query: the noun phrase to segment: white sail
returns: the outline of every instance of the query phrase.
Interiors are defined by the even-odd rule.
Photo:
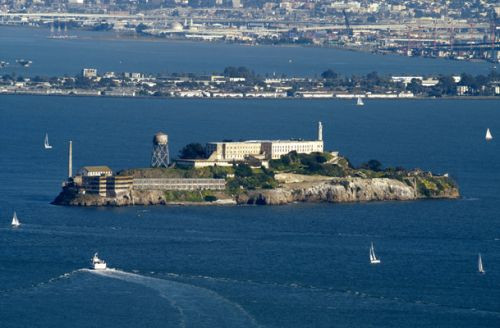
[[[489,127],[486,132],[486,134],[485,138],[488,142],[488,140],[492,140],[493,138],[492,134],[491,133]]]
[[[14,212],[11,225],[14,227],[18,227],[20,224],[19,220],[18,220],[16,212]]]
[[[370,252],[370,263],[372,264],[376,264],[380,263],[380,259],[377,259],[374,248],[373,243],[371,243]]]
[[[483,266],[481,254],[479,254],[478,257],[478,272],[481,273],[485,273],[484,267]]]
[[[44,148],[47,149],[52,149],[52,147],[49,143],[48,134],[46,134],[45,137],[44,144]]]
[[[358,96],[356,105],[359,106],[363,106],[364,104],[364,103],[361,97],[359,97]]]

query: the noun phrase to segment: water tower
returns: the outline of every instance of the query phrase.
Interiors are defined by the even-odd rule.
[[[151,161],[151,167],[168,167],[169,163],[168,137],[169,136],[161,132],[155,134],[153,141],[153,149]]]

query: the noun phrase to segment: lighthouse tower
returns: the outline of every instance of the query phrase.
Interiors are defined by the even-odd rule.
[[[71,178],[72,178],[73,174],[72,164],[72,141],[69,141],[68,158],[68,177]]]
[[[151,163],[151,167],[168,167],[169,163],[168,137],[169,136],[161,132],[158,132],[153,139],[153,147]]]
[[[320,120],[318,123],[318,141],[323,141],[323,128],[322,123]]]

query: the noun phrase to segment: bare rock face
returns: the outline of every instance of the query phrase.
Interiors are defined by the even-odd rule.
[[[279,205],[294,202],[357,202],[376,201],[399,200],[413,200],[421,198],[457,198],[459,195],[456,189],[432,197],[419,194],[417,188],[395,179],[381,178],[364,179],[362,178],[335,178],[323,182],[305,183],[293,183],[281,188],[272,190],[262,190],[250,192],[247,198],[243,198],[238,203],[270,205]]]
[[[275,189],[267,189],[247,191],[236,196],[232,199],[226,195],[223,200],[228,204],[281,205],[297,202],[330,202],[334,203],[401,200],[402,201],[429,198],[459,198],[458,188],[447,180],[438,180],[445,178],[434,177],[432,182],[408,178],[404,182],[396,179],[384,178],[359,178],[355,177],[341,178],[328,178],[322,179],[318,176],[311,178],[301,178],[297,176],[287,176],[288,181],[282,184],[282,187]],[[65,187],[53,203],[59,205],[88,206],[116,206],[170,204],[174,203],[181,204],[185,203],[209,205],[205,202],[173,202],[167,199],[164,192],[159,190],[139,191],[135,190],[112,197],[104,197],[88,194],[79,194],[77,190]],[[214,201],[212,205],[220,204]],[[439,188],[436,184],[441,184]]]

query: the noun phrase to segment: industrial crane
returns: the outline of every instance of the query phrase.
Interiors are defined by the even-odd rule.
[[[350,26],[348,16],[345,9],[342,10],[345,22],[347,36],[352,37],[353,35],[353,31]]]

